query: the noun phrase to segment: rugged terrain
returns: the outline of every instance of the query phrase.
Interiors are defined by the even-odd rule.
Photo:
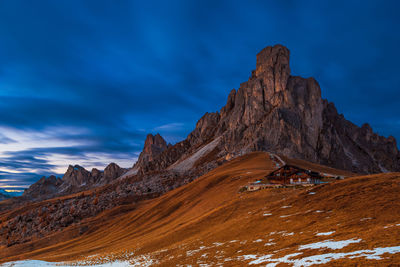
[[[297,263],[311,255],[323,254],[323,261],[332,263],[335,258],[338,265],[361,262],[375,264],[378,259],[382,262],[398,261],[399,201],[399,173],[391,173],[354,177],[358,174],[400,171],[400,157],[395,138],[386,138],[374,133],[368,123],[359,128],[339,114],[332,103],[322,99],[318,83],[312,78],[307,79],[290,75],[289,50],[281,45],[264,48],[257,56],[257,64],[248,81],[229,94],[227,104],[218,112],[205,114],[185,140],[173,145],[167,143],[159,134],[147,136],[143,150],[135,164],[127,170],[112,162],[102,171],[95,169],[89,171],[78,165],[70,165],[61,179],[54,176],[42,178],[25,191],[23,196],[0,201],[0,262],[22,259],[38,259],[54,261],[87,260],[90,255],[95,263],[106,259],[101,256],[122,260],[152,260],[166,266],[178,264],[221,264],[233,266],[246,263]],[[251,181],[261,178],[279,166],[275,156],[305,168],[352,178],[313,188],[270,189],[252,193],[239,193],[239,189]],[[322,244],[328,248],[309,249]],[[381,251],[396,252],[392,256]],[[308,258],[313,263],[317,258]]]
[[[75,224],[46,238],[38,238],[27,243],[9,247],[3,246],[0,250],[0,258],[4,261],[27,259],[37,259],[51,261],[81,260],[81,263],[98,263],[113,260],[120,260],[146,267],[149,263],[170,266],[190,264],[196,266],[202,264],[232,266],[251,264],[285,263],[290,265],[304,263],[325,263],[340,266],[369,265],[387,265],[400,261],[400,219],[398,195],[400,188],[400,173],[393,173],[354,177],[332,183],[309,188],[285,189],[268,189],[256,192],[238,193],[239,188],[248,182],[263,176],[276,166],[267,153],[253,153],[230,161],[190,183],[169,192],[158,198],[136,203],[126,204],[104,212],[80,224]],[[84,226],[86,231],[80,232]]]
[[[143,166],[144,170],[162,169],[167,167],[199,146],[218,139],[216,146],[220,156],[224,155],[228,157],[253,151],[267,151],[282,154],[291,158],[298,158],[333,167],[360,173],[375,173],[391,171],[400,171],[400,156],[395,139],[391,136],[387,138],[375,134],[367,123],[359,127],[345,119],[343,115],[339,114],[333,104],[321,98],[321,90],[317,81],[312,78],[304,78],[291,75],[289,63],[290,52],[287,48],[280,45],[266,47],[258,54],[256,67],[248,81],[241,84],[239,90],[232,90],[228,97],[227,104],[218,112],[205,114],[197,123],[195,130],[189,134],[187,139],[165,150],[147,166]]]
[[[228,97],[227,104],[218,112],[205,114],[197,123],[195,128],[186,139],[174,145],[168,144],[159,134],[147,136],[143,150],[132,169],[126,170],[113,163],[107,166],[103,172],[95,169],[89,172],[78,165],[70,166],[61,180],[54,177],[43,178],[24,193],[22,200],[39,200],[87,190],[114,182],[119,177],[128,177],[156,172],[163,172],[165,176],[177,176],[194,178],[214,168],[223,161],[253,151],[266,151],[280,154],[292,158],[300,159],[358,173],[376,173],[392,171],[400,171],[400,153],[395,139],[391,136],[387,138],[375,134],[367,123],[359,127],[348,121],[336,111],[335,105],[321,98],[321,90],[315,79],[292,76],[289,63],[290,55],[289,50],[280,44],[263,49],[257,56],[256,67],[248,81],[241,84],[239,90],[232,90]],[[204,161],[198,160],[208,154]]]

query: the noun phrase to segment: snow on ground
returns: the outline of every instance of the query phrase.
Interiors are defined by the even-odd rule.
[[[346,240],[336,241],[331,240],[327,240],[319,242],[309,244],[305,245],[301,245],[299,248],[299,250],[310,249],[318,249],[323,248],[336,249],[340,249],[352,243],[358,243],[363,240],[361,239],[350,239]]]
[[[291,206],[282,206],[281,208],[283,209],[293,207]]]
[[[263,216],[271,216],[273,214],[271,213],[263,213]]]
[[[314,234],[317,236],[322,236],[333,235],[331,234],[335,233],[335,231],[332,231],[328,232],[324,232]]]
[[[199,248],[194,250],[190,250],[186,251],[186,255],[189,256],[191,256],[205,249],[206,249],[208,248],[204,246],[200,246]]]
[[[333,260],[343,259],[346,258],[350,259],[363,257],[370,260],[378,260],[382,259],[382,255],[386,253],[393,254],[400,253],[400,246],[396,246],[392,247],[381,247],[370,250],[360,250],[349,252],[333,253],[329,253],[317,255],[308,256],[301,258],[291,259],[300,255],[303,253],[295,253],[291,254],[278,258],[271,258],[274,256],[271,254],[261,256],[255,255],[243,255],[238,257],[238,260],[252,260],[247,264],[251,265],[255,264],[270,263],[265,266],[272,267],[277,265],[280,263],[284,263],[291,264],[296,267],[305,266],[309,266],[317,264],[326,264]]]
[[[287,233],[283,233],[282,236],[290,236],[294,235],[294,232],[291,232]]]

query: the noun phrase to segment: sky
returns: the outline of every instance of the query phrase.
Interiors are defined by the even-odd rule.
[[[400,77],[399,73],[400,21],[398,1],[196,1],[133,1],[69,0],[61,1],[0,0],[0,188],[17,189],[25,188],[45,175],[56,174],[61,177],[70,164],[78,164],[90,170],[94,167],[102,169],[112,161],[123,167],[131,167],[138,157],[148,133],[160,133],[169,143],[176,143],[187,136],[204,113],[218,111],[226,102],[229,92],[247,80],[255,66],[256,54],[267,45],[282,44],[290,49],[292,75],[315,78],[320,84],[323,97],[335,103],[338,111],[357,125],[368,122],[379,135],[400,137]]]

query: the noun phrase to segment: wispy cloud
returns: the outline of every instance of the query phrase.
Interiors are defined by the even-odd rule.
[[[291,67],[293,75],[314,76],[321,84],[323,96],[336,103],[339,111],[359,125],[367,121],[382,134],[400,137],[400,130],[392,124],[379,124],[382,118],[398,121],[400,79],[398,73],[400,36],[395,34],[400,22],[397,12],[400,6],[399,1],[387,1],[377,6],[374,0],[365,2],[360,6],[358,1],[347,1],[345,6],[339,1],[268,1],[241,2],[237,1],[160,1],[151,5],[144,1],[120,1],[112,4],[108,1],[22,1],[0,1],[0,167],[7,171],[8,179],[22,180],[26,184],[50,172],[63,173],[68,164],[81,164],[88,168],[95,166],[100,168],[113,161],[127,167],[132,165],[143,146],[146,134],[160,132],[170,143],[178,142],[187,136],[204,113],[219,110],[226,102],[226,97],[232,88],[237,88],[248,78],[255,66],[255,56],[264,46],[282,43],[291,49]]]

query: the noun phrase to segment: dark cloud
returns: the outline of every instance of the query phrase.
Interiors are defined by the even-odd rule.
[[[397,1],[333,1],[150,1],[120,1],[111,3],[107,1],[45,1],[8,0],[0,2],[0,126],[30,132],[46,132],[46,137],[36,140],[44,145],[15,152],[1,152],[8,157],[2,158],[0,164],[18,170],[31,168],[46,173],[54,167],[45,157],[53,154],[71,156],[100,164],[107,163],[91,158],[95,152],[117,160],[136,157],[142,148],[145,135],[149,132],[160,132],[170,142],[176,142],[186,137],[203,113],[218,110],[224,105],[229,91],[247,80],[255,64],[255,56],[264,46],[282,43],[291,49],[291,67],[293,75],[312,76],[319,80],[324,98],[334,102],[340,112],[357,124],[368,122],[381,134],[400,138],[399,113],[400,100],[399,93],[400,80],[398,74],[400,37],[397,33],[400,21],[397,11],[400,5]],[[47,148],[45,139],[49,137],[65,142],[65,146]],[[12,144],[19,141],[10,136],[0,134],[0,144]]]

